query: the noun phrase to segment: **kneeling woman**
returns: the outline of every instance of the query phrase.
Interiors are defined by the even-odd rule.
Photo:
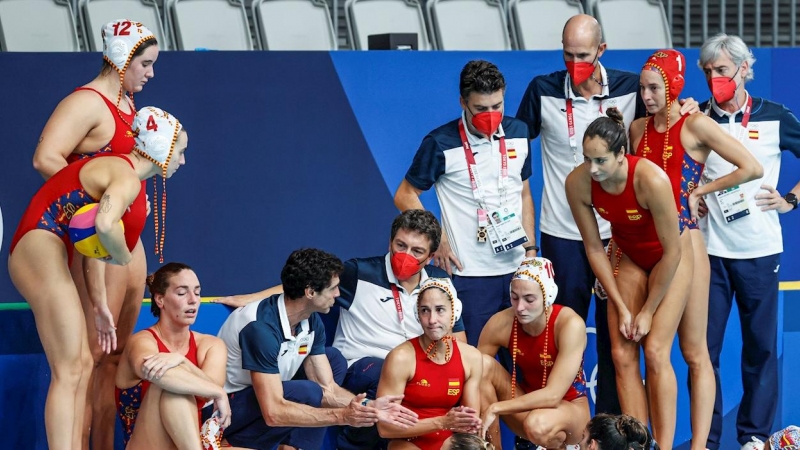
[[[195,273],[189,266],[179,263],[168,263],[148,278],[148,287],[152,296],[151,311],[158,320],[156,325],[134,334],[123,353],[116,376],[118,413],[123,425],[123,435],[127,450],[140,449],[203,449],[217,448],[219,426],[226,427],[230,421],[230,409],[227,396],[223,388],[226,374],[227,351],[223,341],[213,336],[190,331],[189,327],[195,322],[200,304],[200,283]],[[201,438],[199,421],[200,411],[207,398],[213,400],[219,413],[216,426],[207,425]]]
[[[377,423],[381,437],[392,439],[388,450],[418,449],[425,450],[439,450],[453,431],[471,433],[477,433],[480,429],[479,408],[479,386],[482,374],[481,356],[477,349],[465,343],[457,342],[452,335],[452,327],[461,313],[461,303],[450,280],[445,278],[429,278],[420,285],[416,313],[423,328],[423,334],[400,345],[388,354],[382,370],[377,392],[377,396],[392,395],[405,395],[402,404],[418,414],[420,420],[411,428],[402,428],[382,422]]]
[[[138,133],[133,152],[127,155],[108,154],[77,161],[65,167],[49,178],[34,196],[19,225],[11,244],[8,267],[12,282],[31,307],[52,375],[45,406],[45,426],[49,449],[55,450],[80,448],[87,387],[94,365],[87,338],[86,323],[94,323],[101,348],[107,353],[116,348],[116,331],[113,316],[103,295],[92,299],[95,318],[85,318],[78,292],[69,270],[73,247],[68,234],[69,224],[74,212],[87,204],[100,202],[94,223],[97,236],[110,255],[107,262],[124,266],[131,262],[133,250],[144,227],[145,214],[124,214],[139,195],[143,180],[158,174],[169,179],[183,163],[188,137],[176,118],[157,108],[145,107],[138,112],[134,120],[134,128]],[[124,222],[124,229],[116,224]]]
[[[616,108],[608,108],[606,117],[598,118],[588,126],[583,139],[584,164],[573,170],[566,180],[566,191],[571,210],[580,231],[591,268],[608,296],[608,319],[621,411],[647,424],[649,411],[655,437],[664,448],[672,449],[676,420],[677,384],[670,357],[673,341],[685,307],[693,272],[693,254],[691,233],[681,233],[682,222],[678,222],[678,212],[669,178],[662,169],[646,159],[626,154],[627,138],[621,115]],[[593,208],[612,225],[612,240],[607,253],[603,246]],[[640,368],[640,344],[644,349],[646,389],[642,382]]]
[[[582,368],[583,355],[586,345],[586,327],[582,319],[570,308],[554,304],[558,289],[555,283],[552,263],[546,258],[528,258],[523,261],[512,278],[510,289],[512,306],[492,316],[484,327],[479,340],[479,349],[484,356],[484,381],[481,385],[483,411],[482,416],[484,432],[497,449],[501,446],[496,417],[501,416],[508,427],[517,435],[546,448],[562,448],[579,443],[585,424],[591,419]],[[513,366],[511,375],[494,358],[500,347],[508,348],[512,356]]]

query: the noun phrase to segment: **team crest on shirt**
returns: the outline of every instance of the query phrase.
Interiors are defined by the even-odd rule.
[[[752,124],[748,124],[748,135],[749,139],[754,140],[758,140],[759,138],[759,128],[757,123],[750,123]]]
[[[540,359],[540,363],[543,367],[547,368],[553,366],[554,362],[552,359],[552,355],[546,354],[547,353],[543,353],[539,355]]]
[[[597,208],[599,213],[603,215],[607,215],[608,213],[604,208],[600,207],[601,208]]]
[[[628,214],[628,219],[632,221],[636,221],[641,220],[642,216],[637,209],[626,209],[626,213]]]
[[[461,382],[457,379],[449,379],[448,382],[448,388],[447,395],[450,396],[458,396],[460,393]]]
[[[430,386],[429,382],[425,379],[422,379],[415,384],[422,387],[430,387]]]

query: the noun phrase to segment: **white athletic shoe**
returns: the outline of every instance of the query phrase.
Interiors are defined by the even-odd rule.
[[[763,441],[754,436],[753,436],[750,441],[741,446],[741,450],[764,450],[765,445]]]
[[[217,416],[215,413],[213,416],[204,422],[200,432],[202,445],[204,450],[220,450],[222,435],[222,430]]]

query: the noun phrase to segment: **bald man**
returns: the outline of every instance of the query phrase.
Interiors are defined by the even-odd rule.
[[[570,307],[586,321],[591,300],[595,279],[586,256],[581,237],[568,205],[564,185],[567,175],[583,161],[582,140],[584,132],[593,120],[604,115],[607,108],[616,107],[621,111],[627,128],[634,119],[646,115],[639,93],[639,74],[606,68],[599,61],[607,48],[600,25],[594,17],[584,14],[570,17],[562,32],[563,56],[566,69],[535,77],[528,86],[516,116],[528,124],[531,140],[541,135],[541,146],[544,183],[540,213],[541,255],[552,260],[555,267],[571,267],[557,273],[555,280],[560,292],[555,303]],[[598,363],[595,412],[619,414],[620,410],[616,389],[614,365],[611,359],[605,301],[596,302],[595,314]],[[611,235],[609,223],[597,216],[601,236],[606,244]],[[684,103],[681,112],[700,110],[694,100]]]

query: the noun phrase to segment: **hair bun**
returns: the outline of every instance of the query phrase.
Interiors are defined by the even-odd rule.
[[[145,282],[149,290],[150,289],[151,289],[155,278],[155,274],[154,273],[150,273],[152,274],[147,275]]]
[[[624,129],[625,125],[624,124],[623,115],[621,111],[616,107],[611,107],[606,110],[606,115],[617,123],[617,124]]]

